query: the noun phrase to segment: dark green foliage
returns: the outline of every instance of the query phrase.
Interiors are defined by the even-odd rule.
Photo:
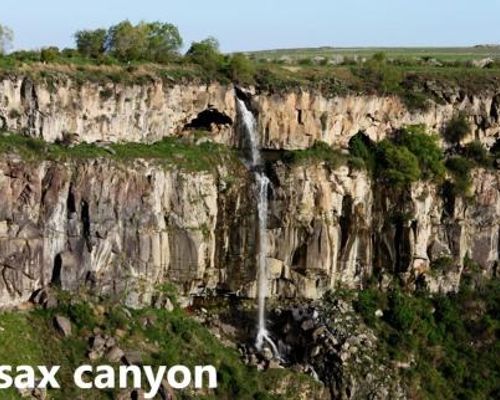
[[[186,58],[193,63],[202,66],[205,71],[210,74],[213,75],[223,67],[224,63],[224,56],[220,53],[218,41],[214,37],[210,37],[199,42],[193,42],[186,54]]]
[[[499,313],[500,299],[500,286],[498,280],[483,282],[481,289],[475,291],[462,287],[458,294],[438,295],[431,297],[427,293],[409,294],[397,288],[386,294],[370,288],[360,292],[354,308],[363,316],[366,323],[374,329],[380,340],[381,349],[390,357],[402,361],[414,360],[410,368],[403,376],[415,398],[468,399],[483,399],[496,398],[500,389],[500,348],[497,338],[500,327]],[[383,309],[384,316],[380,318],[373,318],[374,309]]]
[[[420,91],[416,91],[409,89],[405,89],[402,94],[402,99],[407,108],[411,111],[415,111],[424,112],[428,110],[430,105],[430,96]]]
[[[60,54],[58,47],[48,47],[42,49],[40,55],[41,61],[47,63],[56,61],[59,58]]]
[[[101,60],[105,54],[110,55],[123,62],[138,61],[147,61],[159,63],[170,62],[182,45],[182,39],[177,28],[173,25],[168,23],[156,22],[149,23],[143,22],[133,25],[130,21],[126,20],[119,23],[107,29],[86,30],[78,31],[75,35],[76,44],[79,52],[83,56]]]
[[[104,29],[97,29],[93,30],[84,30],[76,32],[74,36],[76,41],[77,51],[84,56],[93,58],[97,58],[103,55],[106,49],[106,45],[107,31]]]
[[[450,143],[457,144],[470,133],[471,129],[470,123],[467,118],[464,114],[460,113],[452,118],[448,123],[444,131],[444,136],[446,140]]]
[[[382,181],[397,188],[405,186],[418,180],[421,175],[418,158],[409,150],[403,146],[398,146],[386,139],[378,143],[377,150],[378,148],[377,174]]]
[[[478,165],[483,167],[487,167],[491,166],[491,160],[489,156],[487,151],[480,141],[474,141],[469,143],[463,147],[462,152],[463,156],[470,160],[474,162]]]
[[[453,268],[455,264],[453,258],[445,256],[443,256],[439,258],[432,262],[431,267],[431,268],[436,270],[440,272],[445,272],[445,273],[449,272]]]
[[[309,66],[313,65],[313,62],[311,58],[303,58],[299,60],[298,59],[298,64],[304,66]]]
[[[373,54],[372,59],[375,62],[381,64],[381,63],[385,63],[386,59],[387,58],[385,53],[383,52],[377,52]]]
[[[242,83],[250,83],[253,81],[255,73],[255,67],[252,61],[245,55],[241,53],[237,53],[230,57],[228,67],[230,78],[234,81]]]
[[[374,326],[377,322],[378,318],[375,314],[377,310],[384,310],[387,306],[387,299],[385,294],[379,290],[375,289],[367,289],[359,292],[357,301],[354,304],[355,311],[361,314],[363,318],[370,326]]]
[[[349,152],[351,156],[351,165],[358,168],[363,167],[369,171],[373,173],[375,171],[376,163],[376,144],[370,140],[367,136],[362,133],[359,133],[353,136],[349,142]]]
[[[363,167],[370,171],[375,179],[397,188],[402,188],[420,179],[430,179],[441,180],[445,174],[444,155],[439,146],[437,136],[427,133],[423,125],[404,127],[393,140],[387,139],[375,144],[364,133],[359,133],[352,138],[349,143],[350,162],[353,167]]]
[[[166,63],[172,60],[172,58],[176,56],[178,51],[182,46],[183,42],[177,27],[172,24],[159,22],[146,23],[147,39],[147,45],[146,58],[147,60],[159,63]]]
[[[474,166],[473,162],[463,157],[459,156],[454,156],[446,160],[446,166],[452,175],[453,177],[454,191],[455,195],[459,196],[463,196],[468,194],[471,184],[471,178],[470,174],[472,169]]]
[[[424,179],[441,178],[445,175],[445,169],[443,153],[439,145],[438,137],[427,133],[425,126],[422,125],[406,126],[400,133],[398,140],[399,143],[404,146],[417,157],[422,175],[420,176]]]

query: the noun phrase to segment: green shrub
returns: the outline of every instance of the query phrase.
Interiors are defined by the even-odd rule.
[[[387,301],[386,297],[384,293],[377,289],[370,288],[359,292],[357,301],[355,302],[354,307],[357,312],[360,313],[363,318],[368,325],[373,326],[375,325],[378,319],[374,313],[379,309],[384,310],[387,306]]]
[[[473,141],[464,146],[462,152],[464,157],[474,162],[478,165],[484,167],[488,167],[491,165],[491,161],[489,157],[488,152],[485,148],[480,141]]]
[[[310,58],[302,58],[298,60],[298,64],[302,66],[309,66],[313,65],[313,60]]]
[[[418,180],[421,175],[418,158],[407,148],[403,146],[398,146],[386,139],[379,143],[378,150],[377,175],[385,182],[396,187],[402,187]]]
[[[400,144],[407,147],[418,159],[420,169],[422,173],[422,178],[426,179],[435,178],[442,178],[445,173],[444,157],[436,135],[431,135],[426,132],[425,126],[421,125],[407,126],[401,131],[399,139]]]
[[[23,62],[39,62],[40,60],[40,52],[38,51],[31,51],[19,50],[21,51],[16,51],[9,54],[9,57],[15,60]]]
[[[50,63],[55,61],[59,58],[60,54],[58,47],[46,47],[41,50],[40,57],[42,62]]]
[[[446,273],[450,271],[455,265],[454,261],[452,257],[444,256],[442,256],[432,262],[431,267],[433,269],[437,271]]]
[[[450,143],[457,144],[470,133],[471,129],[470,123],[464,114],[460,113],[452,118],[448,123],[444,131],[444,136],[446,140]]]
[[[408,110],[413,111],[417,111],[424,112],[428,110],[430,106],[429,96],[421,92],[415,91],[410,89],[406,89],[402,95],[402,99]]]
[[[470,190],[471,182],[472,184],[470,173],[474,165],[471,161],[463,157],[459,156],[453,156],[446,160],[446,166],[452,175],[453,176],[454,194],[458,196],[466,196]]]
[[[376,165],[376,146],[366,135],[362,133],[358,133],[350,139],[349,144],[349,152],[351,156],[351,161],[355,166],[362,167],[362,166],[371,172],[374,172]]]
[[[373,85],[375,91],[385,94],[399,94],[402,88],[401,86],[404,76],[400,68],[389,64],[386,61],[384,53],[376,53],[373,57],[360,68],[354,67],[353,72],[361,78],[365,82],[370,85]]]
[[[248,83],[253,82],[255,73],[255,67],[252,61],[242,53],[239,53],[232,55],[229,61],[228,66],[229,73],[232,80],[242,83]]]

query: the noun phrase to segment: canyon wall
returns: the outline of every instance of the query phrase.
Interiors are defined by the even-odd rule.
[[[27,300],[38,289],[53,284],[72,291],[84,286],[100,294],[122,295],[130,306],[153,302],[156,289],[166,282],[175,282],[186,295],[215,290],[251,297],[256,296],[255,243],[255,190],[252,176],[242,164],[237,172],[221,164],[215,172],[190,172],[142,160],[126,163],[104,158],[84,161],[27,161],[9,153],[0,158],[0,305],[13,305]],[[487,277],[495,275],[499,257],[500,177],[497,170],[476,169],[472,174],[472,199],[447,198],[434,183],[419,182],[401,193],[374,184],[366,173],[343,166],[333,170],[319,162],[303,165],[290,165],[278,160],[266,165],[272,184],[269,196],[268,263],[271,296],[317,298],[327,290],[342,285],[353,288],[362,288],[375,272],[382,285],[397,276],[410,286],[424,285],[433,291],[457,290],[465,261],[471,259]],[[56,84],[15,75],[0,80],[0,129],[37,137],[52,143],[68,136],[79,142],[153,142],[169,136],[191,136],[196,129],[209,130],[213,141],[235,147],[242,141],[233,85],[166,84],[160,79],[141,84],[79,83],[67,77]],[[361,95],[327,98],[319,93],[295,92],[272,94],[237,90],[257,116],[262,150],[306,149],[318,139],[338,147],[346,147],[350,138],[361,130],[374,140],[380,140],[402,125],[422,123],[439,132],[458,111],[467,114],[473,131],[465,141],[477,139],[490,148],[500,137],[500,91],[471,96],[455,89],[433,93],[436,99],[426,111],[409,111],[399,98]]]
[[[57,162],[26,162],[10,154],[0,159],[0,306],[9,306],[25,301],[38,289],[50,285],[58,285],[70,291],[85,287],[99,294],[123,296],[127,305],[136,306],[153,302],[156,289],[166,282],[175,282],[184,294],[199,294],[211,289],[252,297],[256,295],[254,182],[250,173],[220,167],[217,173],[180,171],[140,160],[127,164],[103,158],[97,160]],[[362,287],[376,269],[379,276],[389,278],[399,274],[410,286],[423,280],[431,290],[456,290],[465,256],[479,264],[484,274],[492,276],[498,262],[500,209],[500,177],[496,171],[476,170],[473,175],[474,201],[455,200],[450,206],[439,194],[437,187],[429,183],[417,183],[405,194],[386,193],[375,187],[365,173],[344,167],[332,170],[323,165],[289,166],[278,161],[268,167],[272,184],[268,233],[269,246],[268,263],[272,296],[287,298],[301,297],[315,298],[339,284],[355,288]],[[446,270],[432,270],[429,263],[446,256],[453,260]],[[394,218],[403,212],[406,218]]]
[[[190,135],[191,129],[211,129],[213,141],[230,145],[238,144],[237,113],[233,86],[215,83],[206,85],[192,83],[179,85],[151,78],[149,83],[137,84],[78,82],[73,78],[61,78],[56,82],[13,75],[0,80],[0,129],[21,132],[52,142],[70,133],[76,140],[85,142],[106,141],[118,142],[133,141],[153,142],[167,136]],[[500,136],[500,89],[476,95],[467,95],[461,89],[444,90],[432,90],[434,100],[426,111],[419,110],[409,111],[400,98],[393,96],[348,95],[329,98],[318,92],[299,91],[280,94],[261,93],[252,88],[251,106],[259,118],[261,147],[269,149],[305,149],[318,140],[337,146],[345,147],[354,134],[363,131],[373,140],[380,140],[395,129],[406,124],[426,124],[431,130],[440,131],[457,112],[465,113],[472,124],[472,133],[465,141],[479,139],[489,148]]]

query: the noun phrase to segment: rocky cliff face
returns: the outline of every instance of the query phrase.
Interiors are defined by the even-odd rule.
[[[36,289],[49,285],[59,285],[72,291],[84,285],[97,293],[123,295],[128,304],[134,306],[152,302],[157,287],[167,281],[177,283],[186,295],[210,289],[226,290],[252,297],[256,294],[254,185],[251,174],[242,171],[228,171],[221,166],[217,173],[180,171],[140,160],[130,166],[106,159],[80,161],[31,163],[9,155],[0,160],[0,306],[11,305],[27,300]],[[469,257],[481,266],[485,274],[492,275],[499,261],[500,178],[497,172],[475,170],[473,184],[474,202],[450,201],[442,198],[433,184],[417,183],[410,191],[402,194],[386,193],[373,185],[365,173],[342,167],[332,171],[321,164],[291,167],[279,162],[268,166],[272,184],[268,233],[269,247],[268,262],[272,296],[290,298],[299,297],[316,298],[339,283],[348,287],[361,287],[376,269],[381,277],[401,276],[410,286],[422,281],[433,290],[452,290],[457,288],[464,258]],[[429,263],[446,257],[452,260],[445,270],[432,270]]]
[[[67,134],[77,134],[80,141],[155,141],[167,136],[188,134],[192,128],[211,128],[214,141],[230,145],[238,143],[237,115],[233,86],[215,84],[205,85],[195,84],[175,85],[152,79],[149,83],[135,84],[78,82],[70,78],[62,78],[56,83],[19,76],[13,76],[0,81],[0,128],[25,133],[53,142]],[[489,148],[500,135],[500,91],[469,96],[458,89],[436,90],[432,92],[435,99],[426,111],[409,111],[399,98],[361,95],[328,98],[318,93],[305,92],[280,94],[254,93],[251,106],[259,115],[262,148],[274,149],[304,149],[318,140],[338,146],[346,146],[349,138],[363,130],[372,140],[380,140],[396,128],[406,124],[424,123],[431,129],[438,131],[460,110],[466,114],[473,126],[473,132],[468,140],[479,139]]]

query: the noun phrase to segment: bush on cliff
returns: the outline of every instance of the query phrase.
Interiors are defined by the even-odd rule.
[[[405,146],[398,146],[389,140],[385,139],[378,144],[377,149],[377,162],[376,175],[384,182],[397,188],[406,186],[420,179],[421,175],[418,158]]]
[[[473,162],[463,157],[459,156],[453,156],[446,160],[446,167],[450,172],[453,177],[453,191],[456,196],[467,195],[470,189],[472,183],[470,173],[474,166]]]
[[[459,144],[461,140],[465,138],[471,131],[471,127],[469,122],[464,114],[460,113],[452,118],[448,123],[444,131],[444,136],[446,140],[450,143],[455,144]]]
[[[404,146],[417,157],[421,171],[423,179],[442,178],[445,173],[445,169],[443,152],[439,145],[437,135],[427,133],[424,125],[414,125],[412,126],[407,126],[401,130],[398,140],[399,143]]]
[[[351,156],[351,164],[353,167],[364,168],[371,172],[374,172],[376,165],[376,144],[367,136],[360,132],[354,136],[350,139],[349,144],[349,152]]]
[[[491,166],[492,163],[487,151],[480,141],[473,141],[464,146],[462,150],[463,156],[472,161],[478,165],[486,168]]]

